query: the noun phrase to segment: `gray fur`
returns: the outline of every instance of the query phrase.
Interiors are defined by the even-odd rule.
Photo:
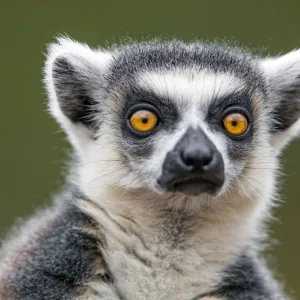
[[[287,298],[279,291],[276,283],[267,269],[265,271],[264,261],[259,259],[255,253],[249,251],[249,249],[245,249],[237,259],[234,264],[231,265],[225,270],[223,280],[218,284],[213,292],[208,295],[216,296],[228,300],[283,300]]]
[[[177,67],[184,68],[195,68],[199,70],[207,68],[215,72],[223,72],[228,73],[232,72],[237,76],[245,80],[250,84],[261,84],[261,77],[255,68],[255,57],[249,52],[243,49],[224,44],[206,43],[201,43],[187,44],[177,40],[165,42],[156,41],[134,44],[118,47],[112,50],[116,53],[114,62],[106,76],[109,81],[108,91],[110,90],[117,84],[121,82],[126,82],[138,72],[143,72],[151,70],[171,70]]]
[[[96,240],[94,236],[89,233],[91,227],[96,227],[95,223],[92,219],[81,212],[70,202],[74,199],[68,197],[65,202],[59,205],[59,212],[51,212],[52,217],[48,220],[44,220],[43,216],[36,220],[41,227],[38,231],[37,235],[32,235],[30,244],[22,245],[21,243],[15,251],[20,253],[12,263],[12,269],[8,271],[4,278],[0,284],[0,295],[5,299],[20,299],[24,300],[41,299],[73,299],[81,293],[81,284],[88,278],[95,276],[103,277],[104,281],[110,280],[108,274],[98,274],[94,272],[95,262],[101,260],[101,255],[96,244],[105,242],[101,240]]]

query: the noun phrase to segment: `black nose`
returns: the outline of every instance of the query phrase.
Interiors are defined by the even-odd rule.
[[[210,165],[213,159],[214,153],[214,151],[213,151],[207,147],[199,147],[199,145],[195,144],[190,144],[185,147],[185,148],[181,149],[179,158],[177,159],[182,159],[182,163],[188,168],[203,170],[206,169],[206,170],[210,168]]]
[[[173,150],[168,153],[163,164],[162,176],[157,180],[160,185],[169,191],[178,191],[190,194],[197,195],[203,192],[216,193],[223,184],[224,182],[224,164],[222,156],[215,146],[201,129],[196,130],[191,128],[190,127],[184,135],[175,146]]]

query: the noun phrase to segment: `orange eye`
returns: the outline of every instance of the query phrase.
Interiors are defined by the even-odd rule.
[[[237,136],[239,136],[246,132],[246,131],[248,127],[248,123],[247,119],[244,114],[238,113],[231,113],[224,117],[223,122],[225,128],[228,133]]]
[[[149,132],[154,129],[157,124],[158,120],[158,118],[156,114],[150,111],[146,110],[139,110],[132,114],[130,118],[130,123],[133,129],[139,132],[143,132],[144,133]]]

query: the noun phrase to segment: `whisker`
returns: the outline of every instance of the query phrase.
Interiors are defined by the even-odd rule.
[[[177,195],[175,194],[173,194],[164,200],[168,201],[172,199]]]
[[[87,162],[76,166],[80,167],[88,164],[96,163],[107,162],[119,162],[123,160],[112,160],[108,159],[110,160],[102,160]]]
[[[256,161],[252,163],[248,163],[248,165],[255,164],[260,164],[269,163],[273,163],[274,165],[274,161]]]
[[[248,167],[250,166],[246,167],[248,166],[244,167],[244,169],[257,170],[276,170],[276,168],[263,168],[257,167],[259,168],[255,167]]]
[[[262,193],[255,187],[245,178],[242,179],[247,183],[245,184],[247,184],[252,188],[257,191],[258,194],[263,197]]]
[[[94,181],[95,180],[99,179],[105,176],[110,175],[121,170],[122,169],[126,168],[128,166],[122,166],[122,167],[116,170],[109,172],[105,174],[102,174],[102,175],[95,178],[89,181],[90,182]]]
[[[123,176],[108,186],[107,189],[108,189],[113,186],[120,182],[123,178],[126,178],[124,177],[129,175],[128,174],[132,171],[130,170],[128,173],[124,174],[124,176]]]

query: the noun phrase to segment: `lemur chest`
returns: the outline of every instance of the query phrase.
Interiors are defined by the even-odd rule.
[[[219,266],[207,262],[191,249],[184,252],[174,249],[167,254],[162,256],[158,253],[149,252],[145,249],[127,249],[124,251],[113,251],[106,255],[106,260],[111,273],[115,280],[116,287],[120,292],[127,299],[191,299],[197,295],[206,291],[211,287],[216,280],[219,270]]]
[[[178,248],[167,241],[160,241],[160,244],[154,242],[150,245],[134,234],[130,235],[125,234],[121,237],[116,238],[111,236],[108,239],[108,247],[101,250],[108,269],[114,280],[114,287],[122,297],[121,299],[181,299],[192,299],[196,296],[209,291],[219,279],[221,269],[224,267],[225,262],[224,257],[219,257],[217,249],[213,249],[213,245],[207,246],[210,248],[201,247],[199,241],[195,241],[195,244],[185,248]]]
[[[113,280],[112,287],[117,296],[92,298],[87,297],[83,299],[114,299],[134,300],[147,299],[152,300],[169,299],[188,300],[211,290],[220,279],[222,270],[229,264],[236,249],[237,238],[229,238],[228,232],[234,233],[224,226],[220,226],[194,221],[190,216],[178,215],[170,216],[166,219],[160,219],[156,222],[151,220],[151,225],[131,220],[118,216],[112,216],[100,210],[96,216],[94,209],[89,211],[99,222],[99,228],[106,243],[99,245],[99,255],[103,256],[107,270]],[[103,292],[103,281],[96,282],[93,278],[92,293]]]

